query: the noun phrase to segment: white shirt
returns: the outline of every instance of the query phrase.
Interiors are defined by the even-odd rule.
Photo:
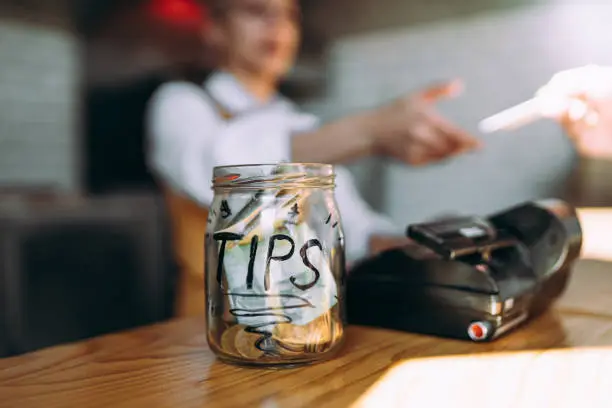
[[[231,74],[216,72],[204,84],[205,90],[194,84],[186,82],[172,82],[162,85],[151,98],[146,121],[149,140],[148,163],[152,171],[177,191],[182,193],[208,208],[213,201],[212,174],[214,166],[291,161],[291,139],[293,135],[316,129],[320,124],[316,117],[299,111],[295,105],[281,96],[276,96],[271,102],[263,104],[255,99]],[[386,218],[372,210],[360,196],[350,172],[336,165],[336,189],[335,194],[345,235],[346,255],[347,261],[352,262],[367,255],[369,239],[374,234],[396,235],[404,233],[403,228],[395,225]],[[233,118],[228,120],[221,117],[215,102],[232,114]]]

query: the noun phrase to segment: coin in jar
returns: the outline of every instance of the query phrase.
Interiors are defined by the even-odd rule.
[[[292,344],[294,345],[284,343],[279,340],[276,340],[276,341],[278,345],[278,351],[283,355],[289,357],[296,357],[302,355],[304,352],[304,346],[302,345],[298,345]]]
[[[225,330],[221,337],[221,346],[224,352],[233,355],[238,356],[240,354],[235,345],[237,334],[245,329],[245,326],[241,325],[235,325]]]
[[[332,335],[331,330],[331,314],[328,312],[306,325],[296,325],[287,323],[277,325],[274,331],[274,337],[289,345],[304,345],[308,343],[310,338],[314,335],[324,341],[329,341]]]
[[[234,339],[234,345],[239,354],[251,360],[259,358],[265,353],[261,350],[255,346],[262,337],[261,334],[250,333],[244,330],[240,330],[236,335]]]

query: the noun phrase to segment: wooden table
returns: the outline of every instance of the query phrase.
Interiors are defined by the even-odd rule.
[[[477,344],[361,327],[349,327],[346,347],[337,359],[323,364],[291,370],[265,370],[238,368],[218,362],[206,346],[204,322],[200,319],[181,320],[50,349],[0,361],[0,407],[28,408],[33,407],[242,407],[342,407],[352,405],[364,407],[427,406],[432,401],[444,403],[449,407],[472,407],[499,397],[499,407],[550,407],[572,406],[576,400],[588,407],[612,407],[612,348],[603,347],[612,345],[612,264],[580,261],[568,292],[553,310],[514,333],[489,344]],[[464,357],[456,359],[430,357],[453,355]],[[514,351],[523,352],[516,355],[497,355]],[[577,347],[601,347],[582,350]]]

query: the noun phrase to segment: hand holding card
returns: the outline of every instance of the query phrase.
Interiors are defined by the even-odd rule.
[[[575,142],[580,153],[587,156],[612,156],[612,67],[605,67],[594,65],[589,65],[582,67],[568,70],[557,73],[547,84],[538,90],[534,98],[491,116],[481,121],[479,126],[482,133],[489,133],[517,128],[543,118],[549,118],[559,121]]]

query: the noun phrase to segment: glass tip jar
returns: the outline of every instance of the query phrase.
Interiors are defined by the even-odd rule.
[[[344,289],[345,279],[344,238],[341,222],[334,195],[335,177],[333,165],[281,163],[266,165],[250,165],[215,167],[213,178],[214,199],[210,209],[206,235],[205,275],[207,318],[207,340],[212,351],[223,361],[244,365],[269,366],[291,366],[319,362],[333,357],[342,345],[344,337]]]

